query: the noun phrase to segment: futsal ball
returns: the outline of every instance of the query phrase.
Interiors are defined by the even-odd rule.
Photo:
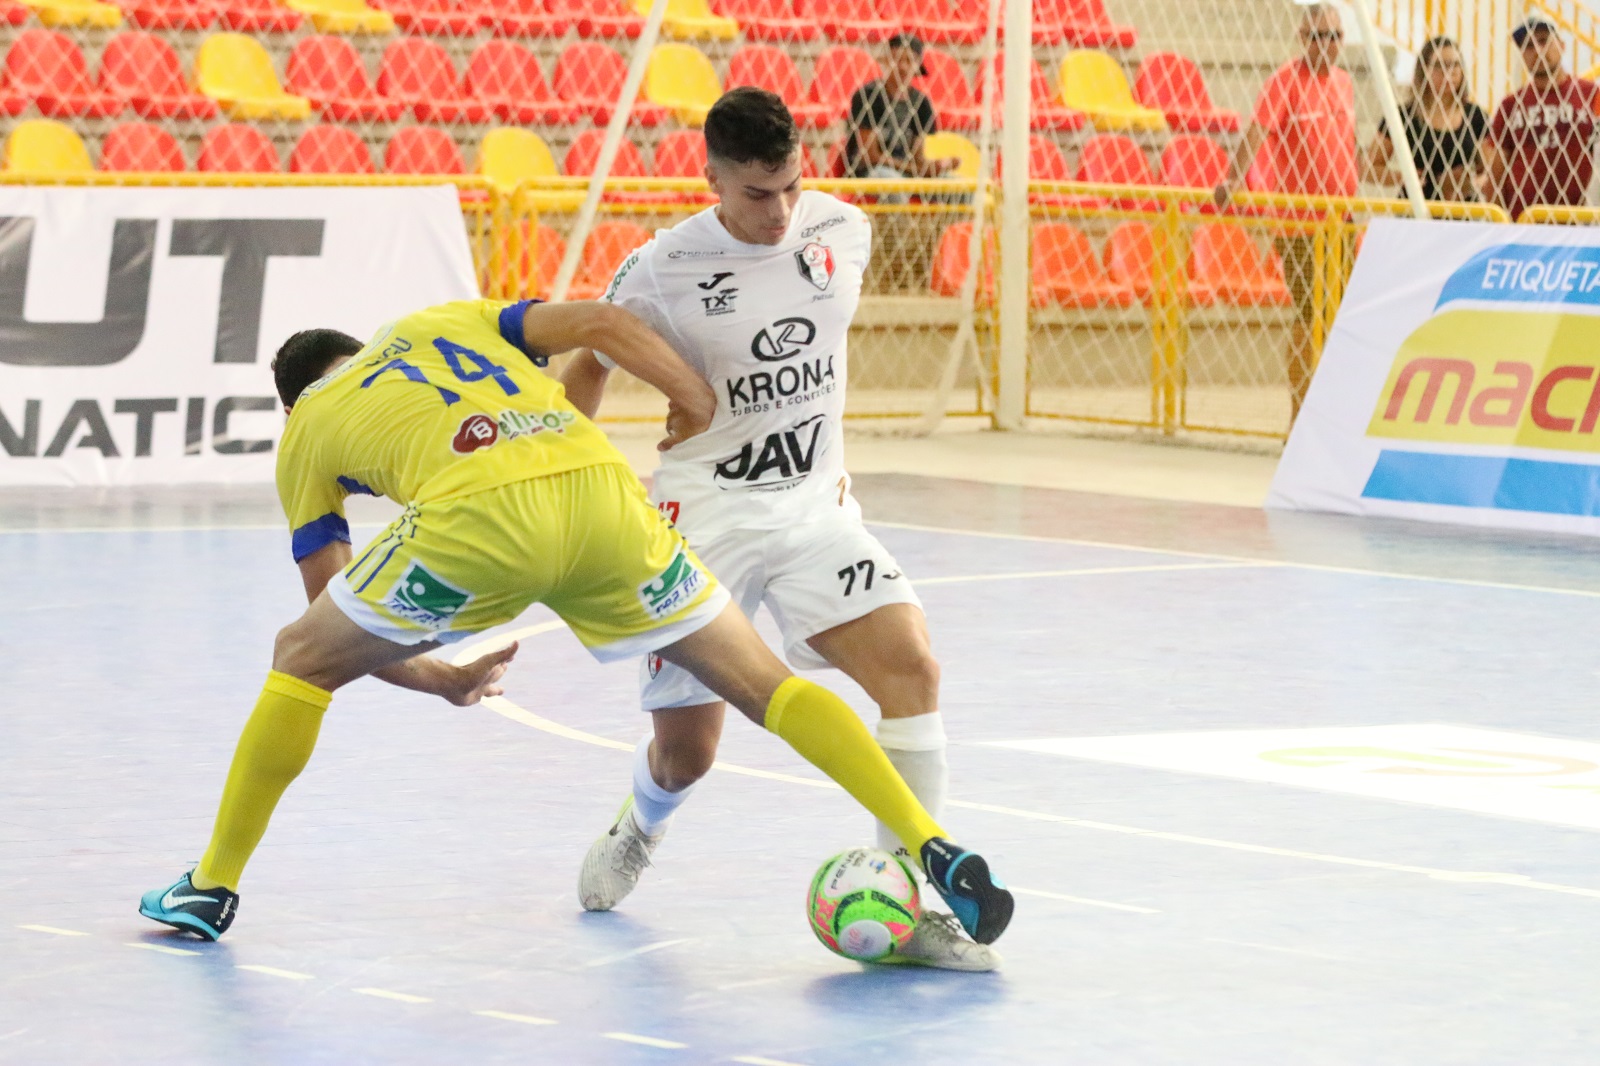
[[[860,847],[835,855],[821,866],[812,880],[807,900],[808,916],[812,930],[825,946],[841,956],[860,961],[878,961],[895,953],[909,941],[920,914],[919,890],[915,877],[899,858],[880,849]]]

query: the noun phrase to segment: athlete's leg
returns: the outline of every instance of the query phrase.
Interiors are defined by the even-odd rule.
[[[634,804],[638,825],[647,833],[656,833],[687,797],[692,788],[710,769],[715,759],[725,716],[725,703],[716,703],[652,711],[653,735],[641,741],[634,774]]]

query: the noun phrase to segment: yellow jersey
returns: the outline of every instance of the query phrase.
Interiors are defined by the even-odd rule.
[[[379,330],[359,353],[304,391],[292,409],[280,445],[277,466],[278,493],[293,533],[293,555],[297,562],[329,543],[351,540],[343,502],[352,493],[383,495],[402,504],[425,503],[591,466],[627,462],[598,428],[567,401],[562,386],[536,368],[523,346],[522,318],[527,304],[479,300],[447,303],[410,314]]]

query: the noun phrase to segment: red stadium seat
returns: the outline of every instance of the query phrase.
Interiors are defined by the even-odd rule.
[[[847,114],[852,95],[862,84],[882,78],[882,71],[875,59],[864,50],[852,47],[835,47],[824,50],[815,61],[813,78],[808,89],[808,99],[810,103],[830,108],[841,117]]]
[[[1062,104],[1056,92],[1052,89],[1042,68],[1036,59],[1030,59],[1030,128],[1037,130],[1045,129],[1065,132],[1081,129],[1087,122],[1083,114]],[[1003,51],[998,51],[994,58],[996,101],[1004,101]],[[974,89],[975,96],[981,93],[981,84]]]
[[[165,39],[150,33],[132,31],[118,34],[107,43],[103,52],[98,78],[101,89],[125,101],[134,112],[144,118],[207,119],[217,115],[218,107],[215,101],[191,89],[185,76],[177,53]]]
[[[1214,291],[1219,301],[1236,306],[1286,306],[1292,303],[1292,297],[1284,282],[1282,266],[1273,256],[1263,254],[1248,231],[1236,223],[1216,222],[1198,225],[1191,236],[1189,270],[1190,278]]]
[[[1091,183],[1130,185],[1153,185],[1157,183],[1141,149],[1130,137],[1118,134],[1100,134],[1089,138],[1082,148],[1076,180]]]
[[[1076,180],[1061,150],[1054,141],[1037,134],[1029,134],[1029,180],[1041,182],[1066,182]],[[1099,208],[1104,206],[1104,201],[1096,197],[1064,193],[1045,193],[1029,192],[1029,202],[1033,204],[1069,207]],[[997,181],[1003,177],[1004,157],[1002,153],[996,157],[995,176]]]
[[[558,231],[542,223],[535,228],[524,221],[522,231],[521,265],[519,276],[527,280],[523,295],[529,298],[547,299],[565,255],[566,243]],[[507,254],[516,257],[516,250],[508,247]]]
[[[566,47],[558,58],[554,73],[553,86],[560,100],[575,104],[588,113],[595,123],[603,125],[609,122],[613,106],[626,77],[627,61],[609,46],[593,42],[578,42]],[[669,121],[673,113],[669,107],[640,100],[635,103],[631,117],[632,124],[644,126],[657,126]]]
[[[204,136],[195,168],[202,172],[243,173],[274,173],[280,170],[280,161],[276,150],[264,132],[253,126],[235,123],[213,126]]]
[[[465,88],[467,93],[490,108],[494,115],[506,121],[523,125],[542,124],[570,124],[580,121],[584,113],[578,105],[558,100],[547,83],[537,58],[522,45],[506,40],[490,40],[479,45],[470,58],[465,72]]]
[[[1163,151],[1161,159],[1161,181],[1162,185],[1210,190],[1226,178],[1230,162],[1227,151],[1217,142],[1198,134],[1177,134],[1172,137]]]
[[[1241,127],[1241,116],[1236,112],[1215,108],[1198,65],[1186,56],[1173,52],[1157,52],[1147,56],[1141,61],[1134,84],[1135,98],[1145,106],[1162,111],[1170,128],[1176,131],[1198,132],[1235,132]]]
[[[852,43],[872,43],[884,41],[901,29],[900,24],[878,16],[872,0],[796,0],[796,7],[800,16],[822,26],[824,32],[830,39]]]
[[[484,11],[489,25],[497,35],[506,36],[561,38],[572,27],[572,18],[564,14],[555,14],[550,11],[549,0],[487,0]]]
[[[405,32],[428,36],[473,36],[487,20],[483,9],[469,0],[376,0],[375,5],[393,15],[396,25]]]
[[[1106,11],[1103,0],[1036,0],[1034,11],[1035,22],[1044,22],[1059,25],[1067,42],[1078,47],[1093,48],[1132,49],[1137,43],[1138,36],[1136,28],[1114,22]]]
[[[944,231],[931,264],[930,287],[935,294],[949,297],[958,295],[971,268],[970,245],[972,238],[972,222],[953,223]],[[998,257],[998,237],[993,227],[986,227],[982,236],[982,267],[980,272],[978,297],[981,302],[993,303],[995,297],[995,280]]]
[[[300,13],[272,0],[218,0],[219,20],[222,27],[228,30],[248,33],[291,32],[300,26],[305,16]]]
[[[914,80],[914,84],[928,96],[937,114],[940,129],[957,130],[974,130],[979,127],[982,113],[973,90],[968,83],[961,64],[952,56],[940,50],[929,48],[924,51],[923,65],[927,73]]]
[[[667,133],[655,149],[655,172],[658,177],[703,179],[707,163],[707,151],[704,136],[700,130],[684,129]],[[679,194],[679,199],[687,202],[711,203],[715,198],[707,191]]]
[[[30,9],[23,5],[12,0],[0,0],[0,25],[21,26],[29,19]]]
[[[1148,304],[1152,301],[1156,287],[1154,234],[1149,222],[1130,220],[1119,224],[1108,237],[1104,253],[1104,262],[1107,273],[1112,279],[1131,286],[1138,301]],[[1174,279],[1179,298],[1195,306],[1210,306],[1216,302],[1216,294],[1207,284],[1180,275]]]
[[[376,173],[370,151],[360,135],[348,127],[329,125],[316,125],[308,128],[300,136],[290,153],[288,171],[292,173],[357,175]]]
[[[218,11],[213,0],[123,0],[120,6],[131,23],[141,29],[154,30],[202,30],[210,27],[218,19]]]
[[[3,73],[7,94],[31,99],[46,116],[102,118],[119,114],[125,105],[121,99],[96,87],[90,80],[84,55],[70,37],[63,33],[44,29],[29,29],[18,33],[4,60]]]
[[[1133,285],[1109,277],[1087,236],[1068,222],[1040,222],[1033,227],[1030,270],[1032,301],[1036,306],[1052,304],[1073,308],[1112,307],[1127,307],[1136,302],[1137,296]]]
[[[634,12],[624,0],[549,0],[551,13],[569,18],[581,37],[618,37],[637,38],[642,31],[645,20]]]
[[[393,40],[384,50],[376,88],[381,98],[406,104],[419,122],[454,122],[483,123],[489,121],[491,115],[488,106],[465,97],[458,83],[455,66],[442,45],[429,39],[407,37]]]
[[[578,133],[570,144],[563,162],[564,173],[570,177],[588,177],[594,173],[604,136],[603,129],[589,129]],[[648,175],[643,159],[634,143],[625,137],[620,142],[608,174],[612,178],[640,178]],[[677,201],[678,195],[671,193],[628,190],[620,191],[606,191],[604,199],[608,202],[625,203],[667,203]]]
[[[403,127],[395,132],[385,149],[384,160],[384,171],[390,174],[419,175],[465,175],[466,169],[459,147],[447,131],[433,127]]]
[[[800,128],[823,128],[844,116],[843,107],[806,102],[805,90],[792,58],[782,49],[767,45],[751,45],[740,49],[729,59],[727,89],[745,85],[755,86],[773,92],[784,100]]]
[[[172,134],[160,126],[145,122],[119,124],[109,131],[102,146],[100,169],[104,171],[146,173],[181,172],[187,170],[187,164],[180,146]]]
[[[288,92],[310,99],[313,108],[325,119],[339,122],[362,121],[393,122],[407,110],[404,102],[385,99],[377,95],[368,77],[365,65],[352,43],[347,38],[331,35],[310,35],[298,41],[289,55],[286,67],[286,88]]]
[[[986,4],[962,4],[960,0],[878,0],[877,10],[881,16],[915,33],[927,43],[950,45],[976,45],[981,43],[985,31]]]
[[[717,14],[737,20],[746,40],[758,41],[789,41],[800,42],[816,40],[823,34],[821,28],[815,21],[797,17],[791,0],[719,0],[712,5]]]
[[[624,221],[608,221],[596,224],[585,243],[580,265],[567,295],[570,300],[596,299],[605,291],[617,269],[630,254],[649,240],[651,235],[639,225]]]

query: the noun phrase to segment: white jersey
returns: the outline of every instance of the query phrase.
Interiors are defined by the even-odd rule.
[[[777,245],[748,244],[733,238],[710,208],[657,235],[621,264],[603,298],[634,313],[664,337],[713,386],[720,404],[708,431],[664,453],[651,494],[692,542],[702,543],[732,529],[782,529],[826,509],[854,508],[844,467],[842,429],[847,368],[847,336],[859,299],[871,245],[870,221],[862,210],[821,192],[802,192],[786,235]],[[596,353],[607,367],[616,365],[601,353]]]

